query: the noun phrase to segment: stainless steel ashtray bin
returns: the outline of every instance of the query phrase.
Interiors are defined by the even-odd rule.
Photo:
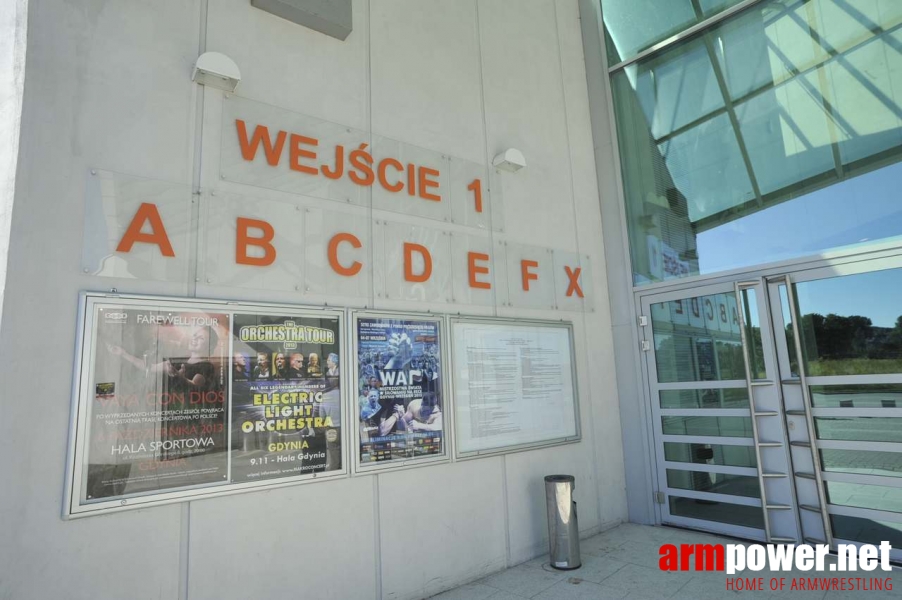
[[[575,487],[575,477],[570,475],[549,475],[544,478],[545,482],[546,502],[548,517],[549,543],[550,564],[554,568],[562,570],[578,569],[581,565],[579,542],[579,534],[576,503],[573,499],[573,491]]]

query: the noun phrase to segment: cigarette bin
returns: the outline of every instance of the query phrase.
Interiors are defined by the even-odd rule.
[[[575,477],[570,475],[549,475],[544,478],[548,519],[550,564],[553,568],[564,570],[578,569],[581,565],[577,511],[577,505],[573,498],[573,491],[575,487]]]

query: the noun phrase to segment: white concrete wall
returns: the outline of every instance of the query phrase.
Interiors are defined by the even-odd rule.
[[[344,43],[252,8],[247,0],[83,1],[66,3],[31,0],[21,144],[0,342],[0,452],[7,457],[0,472],[0,598],[375,598],[421,598],[545,552],[546,532],[542,476],[559,471],[576,475],[581,530],[589,533],[627,518],[623,457],[598,191],[577,0],[354,0],[354,31]],[[482,163],[507,146],[522,149],[530,165],[504,184],[505,231],[495,238],[590,255],[594,311],[586,313],[460,306],[454,312],[574,320],[583,438],[580,443],[495,457],[63,521],[62,504],[79,291],[118,288],[119,292],[299,302],[288,293],[266,295],[199,282],[156,282],[93,277],[81,273],[85,184],[89,169],[96,168],[248,195],[247,188],[221,181],[215,154],[222,94],[190,83],[191,66],[203,49],[231,55],[243,72],[239,95]],[[447,312],[449,305],[375,300],[376,308]],[[405,525],[397,517],[411,506],[430,506]],[[405,221],[435,227],[435,223],[409,217]]]
[[[0,4],[0,78],[0,306],[2,306],[5,287],[7,256],[9,248],[9,234],[12,215],[19,144],[19,136],[24,83],[26,41],[27,27],[27,0],[8,0]]]
[[[656,519],[653,499],[656,486],[652,469],[653,443],[651,439],[649,408],[642,392],[641,359],[638,343],[637,314],[633,292],[633,277],[626,231],[624,224],[624,203],[615,125],[610,104],[611,90],[603,38],[603,22],[600,3],[595,0],[579,0],[583,45],[585,58],[596,164],[601,204],[602,224],[609,295],[620,412],[629,518],[630,522],[654,524]]]

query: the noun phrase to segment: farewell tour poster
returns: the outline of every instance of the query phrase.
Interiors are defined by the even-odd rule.
[[[88,433],[84,495],[86,501],[225,482],[227,478],[227,420],[228,376],[226,364],[230,328],[229,314],[106,305],[97,307],[94,317],[96,334],[92,364],[91,405],[86,429]]]

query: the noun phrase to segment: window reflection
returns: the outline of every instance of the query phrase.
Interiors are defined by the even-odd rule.
[[[673,390],[663,390],[659,392],[661,408],[677,409],[688,408],[698,408],[702,409],[713,408],[749,408],[748,392],[746,388],[729,389]]]
[[[902,70],[902,2],[856,3],[832,0],[775,0],[758,3],[715,27],[615,73],[612,78],[636,285],[813,254],[825,250],[899,238],[902,233],[902,209],[895,194],[902,177],[902,110],[896,74]],[[667,2],[664,14],[646,10],[644,19],[668,30],[693,20],[684,2]],[[604,16],[612,41],[624,52],[643,44],[620,44],[614,21],[621,17],[624,32],[639,13],[626,17],[628,2],[608,0],[614,12]],[[698,7],[717,11],[733,3],[713,0]],[[642,35],[655,37],[651,28]]]
[[[667,482],[669,487],[703,492],[760,498],[760,489],[757,477],[708,472],[667,469]]]
[[[601,0],[606,37],[609,64],[613,65],[631,57],[703,19],[708,18],[736,4],[742,0],[639,0]]]
[[[848,384],[844,385],[822,386],[810,386],[810,391],[813,407],[836,408],[893,408],[902,407],[902,385],[896,384],[883,384],[853,385]]]
[[[683,435],[729,437],[752,437],[752,426],[750,417],[693,417],[663,416],[662,421],[663,435]]]
[[[902,291],[902,269],[893,269],[799,283],[795,285],[800,321],[801,337],[806,373],[811,376],[852,375],[902,373],[902,306],[898,300]],[[857,390],[863,393],[872,394],[878,391],[872,388]],[[822,396],[827,391],[819,390]]]
[[[717,294],[653,304],[651,308],[658,382],[706,381],[745,379],[738,308],[734,294]]]
[[[814,419],[818,439],[827,440],[884,442],[902,442],[902,418],[896,417],[851,417],[847,418],[819,417]]]
[[[761,529],[764,527],[762,509],[758,507],[680,497],[670,495],[669,500],[670,515],[700,519]]]
[[[826,481],[825,486],[829,504],[894,512],[902,512],[902,488],[856,483]]]
[[[894,452],[889,452],[858,450],[852,450],[820,449],[821,463],[824,471],[897,477],[902,477],[902,454]]]
[[[741,322],[735,294],[725,293],[683,299],[653,304],[651,308],[658,378],[660,383],[671,382],[745,380],[746,374],[742,346]],[[743,321],[748,324],[746,332],[750,350],[749,355],[754,378],[764,378],[764,361],[757,307],[753,290],[744,290],[743,295]]]
[[[697,19],[690,0],[672,0],[662,3],[658,0],[603,0],[602,6],[609,62],[612,65],[632,56],[643,50],[691,25]]]
[[[752,467],[757,467],[757,463],[754,448],[749,446],[744,446],[712,444],[664,442],[665,460],[672,462],[678,462],[727,466]]]
[[[883,541],[889,541],[894,548],[902,548],[902,523],[898,523],[841,515],[830,515],[834,538],[856,541],[863,543],[878,545]]]

